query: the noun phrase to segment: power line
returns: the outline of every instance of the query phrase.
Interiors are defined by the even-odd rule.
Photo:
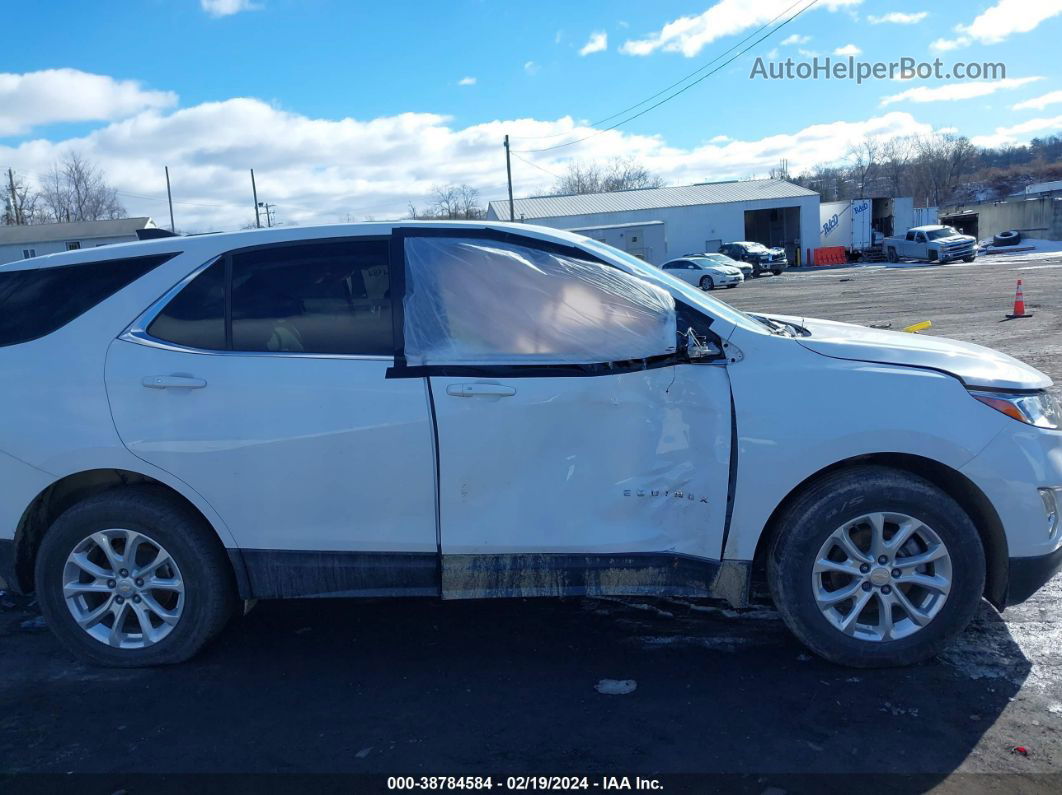
[[[773,24],[796,6],[800,5],[804,0],[796,0],[774,17],[749,34],[744,38],[695,70],[650,96],[630,106],[611,115],[590,123],[589,127],[596,127],[641,106],[672,89],[698,74]],[[566,136],[570,132],[563,132],[540,136],[513,136],[515,139],[528,141],[535,140],[543,140]],[[807,10],[810,6],[802,10]]]
[[[556,179],[562,179],[562,177],[547,169],[529,160],[522,157],[514,151],[510,153],[519,160],[539,170]]]
[[[123,191],[116,191],[117,195],[144,200],[155,201],[162,203],[167,201],[166,197],[136,194]],[[224,209],[228,209],[229,205],[210,204],[173,200],[174,204],[202,207]]]
[[[564,143],[542,148],[526,150],[520,150],[524,153],[533,153],[549,151],[566,147],[583,142],[604,133],[615,129],[648,113],[675,98],[716,73],[794,20],[810,8],[817,4],[820,0],[812,0],[806,6],[762,36],[714,69],[670,95],[639,112],[608,127],[594,132],[581,138]]]

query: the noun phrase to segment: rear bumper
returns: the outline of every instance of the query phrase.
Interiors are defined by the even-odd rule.
[[[15,544],[13,540],[5,539],[0,539],[0,588],[12,591],[17,591],[18,584],[15,574]]]
[[[1051,553],[1033,557],[1009,558],[1009,579],[1006,602],[1007,606],[1014,606],[1027,600],[1062,569],[1062,547]]]

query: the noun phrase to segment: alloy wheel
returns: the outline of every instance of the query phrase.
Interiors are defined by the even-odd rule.
[[[168,551],[148,535],[129,529],[107,529],[92,533],[76,545],[67,558],[63,573],[63,595],[68,609],[81,629],[98,641],[115,648],[140,649],[154,645],[168,636],[180,621],[185,605],[185,584],[178,566]]]
[[[948,549],[936,532],[915,517],[893,512],[878,512],[863,515],[847,522],[832,533],[821,546],[813,566],[812,587],[817,606],[829,622],[842,633],[863,640],[878,642],[895,640],[912,635],[927,626],[944,606],[952,587],[952,563]]]

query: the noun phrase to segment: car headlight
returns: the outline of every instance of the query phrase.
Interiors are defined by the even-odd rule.
[[[1018,394],[976,391],[971,389],[970,394],[977,400],[1018,421],[1041,428],[1056,429],[1062,427],[1062,407],[1054,396],[1046,392]]]

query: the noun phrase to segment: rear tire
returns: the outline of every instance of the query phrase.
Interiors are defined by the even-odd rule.
[[[46,623],[69,651],[88,663],[114,667],[136,667],[180,663],[192,657],[227,624],[237,604],[232,568],[216,535],[196,513],[157,487],[136,486],[113,489],[86,499],[64,512],[46,532],[36,562],[36,591]],[[98,607],[104,617],[84,629],[75,614],[85,623]],[[84,585],[91,592],[68,600],[68,590]],[[81,573],[81,564],[71,562],[76,553],[96,573]],[[138,619],[148,612],[152,623],[150,636]],[[127,538],[141,538],[140,561]],[[111,633],[117,617],[122,616],[121,632]],[[152,567],[164,555],[173,563]],[[120,572],[118,577],[97,576],[110,571]],[[104,546],[116,556],[112,566]],[[147,610],[151,604],[162,608],[158,613]],[[95,543],[106,530],[107,542]],[[152,581],[159,583],[159,590],[151,590]],[[165,612],[169,620],[159,618]]]
[[[895,247],[887,247],[887,261],[894,263],[898,262],[899,260]]]
[[[968,516],[952,498],[921,477],[881,466],[857,466],[825,475],[795,499],[780,518],[780,528],[768,551],[767,570],[770,590],[775,603],[789,629],[814,653],[837,664],[860,667],[887,667],[908,665],[932,658],[971,621],[979,606],[985,583],[985,556],[978,533]],[[866,573],[835,573],[831,565],[860,564],[832,540],[851,522],[859,522],[864,515],[886,517],[884,539],[892,526],[894,539],[903,527],[897,517],[911,518],[920,529],[882,565],[870,555]],[[922,531],[945,547],[946,558],[911,569],[903,557],[918,558],[936,548],[931,542],[919,547]],[[948,582],[948,591],[943,595],[910,582],[915,575],[939,589],[938,582]],[[857,526],[847,537],[854,541],[860,532],[872,536],[871,524]],[[856,613],[846,632],[838,625],[847,622],[845,606]],[[835,589],[819,589],[829,576],[838,578]],[[851,600],[825,605],[851,588]],[[900,605],[901,599],[922,608],[912,613]],[[884,626],[888,630],[873,637]]]

